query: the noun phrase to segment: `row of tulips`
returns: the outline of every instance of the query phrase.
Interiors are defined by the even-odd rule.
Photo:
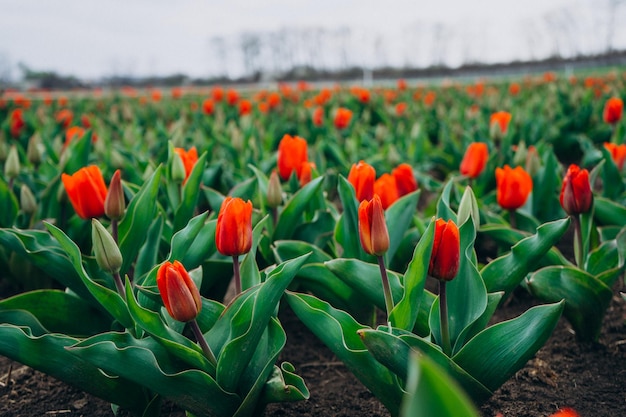
[[[433,400],[441,411],[450,395],[468,395],[475,405],[487,399],[545,343],[563,313],[581,340],[596,340],[617,279],[623,273],[626,248],[621,102],[612,98],[606,105],[585,87],[558,80],[543,81],[511,95],[507,85],[488,85],[489,94],[448,86],[426,92],[421,88],[341,91],[281,88],[281,92],[252,99],[269,105],[240,115],[234,96],[222,103],[214,94],[212,111],[196,108],[201,96],[149,102],[130,97],[80,99],[71,114],[90,114],[92,126],[79,137],[60,140],[72,126],[67,117],[53,117],[54,104],[42,104],[35,113],[16,102],[0,108],[7,115],[3,125],[0,236],[3,278],[27,290],[0,302],[0,352],[142,415],[156,415],[160,399],[167,398],[197,416],[258,415],[267,403],[308,399],[308,388],[289,362],[276,363],[286,339],[276,312],[289,307],[395,415],[419,415],[420,404]],[[603,116],[596,122],[588,115],[581,126],[560,114],[561,136],[542,130],[536,97],[545,93],[565,110],[574,98]],[[508,322],[487,326],[499,306],[519,287],[545,303]],[[413,376],[417,366],[423,375],[453,379],[460,391],[426,400]],[[575,230],[573,263],[555,247],[570,226]],[[485,257],[478,237],[496,242],[498,252]],[[498,97],[516,112],[487,112]],[[319,108],[323,114],[344,114],[344,123],[319,120]],[[445,112],[447,104],[457,99],[468,110]],[[387,108],[396,101],[410,103],[400,115]],[[572,131],[578,135],[574,152],[565,149]],[[465,400],[462,415],[477,415],[473,405]],[[376,323],[376,310],[386,311],[384,324]],[[565,172],[559,160],[576,159]],[[427,281],[438,282],[438,292],[430,292]],[[53,362],[36,354],[45,348]],[[17,109],[23,123],[15,124]]]

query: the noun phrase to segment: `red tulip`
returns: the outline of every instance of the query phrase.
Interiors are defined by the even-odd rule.
[[[236,90],[232,89],[228,89],[226,95],[227,99],[226,97],[227,103],[228,105],[233,106],[238,102],[239,98],[239,94]]]
[[[183,322],[188,322],[196,318],[201,309],[202,304],[199,292],[195,284],[182,264],[177,260],[172,263],[168,261],[164,262],[158,269],[156,281],[163,302],[170,316],[176,320]]]
[[[457,225],[451,220],[446,221],[440,218],[436,220],[433,244],[430,260],[428,274],[433,277],[440,280],[447,281],[454,279],[458,272],[460,255],[460,237]]]
[[[398,196],[401,197],[417,190],[418,186],[417,182],[414,176],[412,167],[406,163],[402,163],[392,170],[392,175],[395,179],[396,185],[398,192]]]
[[[319,127],[323,125],[324,114],[324,110],[323,107],[316,107],[316,108],[313,112],[312,117],[312,121],[315,126]]]
[[[623,168],[626,161],[626,144],[617,145],[612,143],[604,143],[604,147],[608,150],[611,155],[612,159],[620,172]]]
[[[203,101],[202,106],[203,113],[206,115],[212,115],[214,112],[214,102],[212,99],[208,98]]]
[[[607,100],[604,107],[603,112],[603,119],[605,123],[615,124],[621,120],[623,111],[623,102],[620,98],[612,97]]]
[[[292,173],[295,172],[298,179],[300,179],[302,166],[308,159],[307,154],[307,141],[301,137],[285,134],[279,143],[278,152],[278,158],[277,163],[280,176],[283,180],[288,180]]]
[[[219,102],[223,100],[224,92],[223,88],[219,86],[217,86],[212,89],[212,94],[211,92],[214,101]]]
[[[352,118],[352,111],[346,108],[338,108],[335,113],[334,124],[337,129],[344,129],[349,126],[350,122]]]
[[[183,148],[175,148],[175,152],[179,155],[182,161],[185,168],[185,181],[186,181],[194,167],[198,159],[197,148],[194,146],[187,151]]]
[[[238,108],[239,110],[239,115],[242,116],[249,114],[252,112],[252,104],[249,100],[243,99],[239,102]]]
[[[399,198],[398,190],[396,181],[394,176],[390,174],[385,173],[378,179],[374,183],[374,194],[379,196],[382,203],[383,210],[385,210]]]
[[[509,210],[514,210],[519,208],[524,205],[533,187],[532,179],[528,173],[521,167],[517,167],[513,170],[509,165],[505,165],[504,168],[496,168],[497,200],[498,204],[503,208]]]
[[[20,107],[12,111],[10,118],[10,132],[12,137],[17,138],[21,133],[23,127],[25,126],[25,122],[23,118],[23,111]]]
[[[73,126],[68,129],[67,129],[65,133],[65,137],[64,148],[68,146],[74,139],[78,139],[82,138],[85,133],[85,129],[79,126]]]
[[[512,117],[511,113],[503,111],[498,111],[500,112],[493,113],[490,118],[490,128],[494,128],[495,124],[499,127],[500,133],[504,135],[508,131],[508,126]]]
[[[59,123],[65,130],[70,125],[73,119],[73,113],[71,110],[67,109],[62,109],[56,114],[55,118],[58,124]]]
[[[86,219],[103,216],[105,212],[104,204],[107,194],[107,188],[100,170],[98,166],[93,165],[79,169],[74,175],[62,174],[62,181],[69,199],[79,217]]]
[[[353,164],[348,176],[348,180],[353,186],[355,190],[357,200],[360,201],[367,200],[371,200],[374,194],[374,185],[376,174],[375,169],[370,165],[363,161],[361,161],[357,164]]]
[[[460,166],[460,172],[461,174],[470,178],[475,178],[479,176],[485,168],[488,158],[488,148],[485,143],[475,142],[469,145],[466,151]]]
[[[370,201],[363,200],[359,206],[358,212],[359,224],[359,233],[361,244],[366,253],[377,256],[381,256],[385,254],[389,247],[389,237],[381,200],[378,195],[374,195],[373,199]]]
[[[307,184],[311,181],[312,177],[312,171],[315,167],[315,164],[312,162],[306,161],[304,162],[303,162],[301,167],[300,172],[299,182],[301,187]]]
[[[236,256],[244,254],[250,250],[252,243],[252,213],[253,207],[250,201],[245,202],[240,198],[226,197],[222,204],[218,215],[215,238],[216,245],[219,252],[224,255],[231,256]]]
[[[560,204],[568,215],[575,215],[589,212],[593,199],[593,195],[590,184],[588,171],[585,169],[581,169],[576,165],[572,164],[568,169],[564,179],[560,195]]]

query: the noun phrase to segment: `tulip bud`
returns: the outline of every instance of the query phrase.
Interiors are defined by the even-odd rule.
[[[250,201],[245,202],[240,198],[226,197],[222,204],[218,215],[215,238],[217,249],[221,254],[229,256],[238,256],[246,253],[251,249],[252,241],[252,211],[253,207]]]
[[[363,200],[359,206],[358,212],[359,224],[359,233],[361,244],[366,253],[377,256],[381,256],[385,254],[389,247],[389,236],[384,215],[384,211],[380,197],[376,193],[371,201]]]
[[[35,133],[29,140],[27,150],[27,158],[30,163],[36,167],[41,163],[42,159],[42,153],[40,147],[40,142],[41,140],[39,135]]]
[[[569,215],[575,215],[588,212],[591,208],[593,197],[590,184],[588,171],[585,169],[581,169],[576,165],[572,164],[568,169],[564,179],[560,195],[560,202],[565,212]]]
[[[110,182],[108,192],[104,202],[105,213],[110,219],[114,220],[120,219],[124,214],[126,206],[124,196],[124,192],[121,181],[121,172],[118,168],[115,172]]]
[[[282,190],[280,181],[277,171],[273,170],[270,176],[268,184],[267,195],[267,200],[269,208],[274,208],[279,206],[282,202]]]
[[[92,243],[97,263],[102,270],[114,274],[120,271],[123,261],[122,255],[116,243],[111,235],[97,219],[92,219]]]
[[[10,149],[6,160],[4,169],[5,177],[9,179],[15,178],[19,175],[20,171],[20,164],[19,157],[17,149],[14,144]]]
[[[489,157],[487,144],[480,142],[473,142],[468,147],[460,165],[460,172],[461,174],[470,178],[477,178],[483,171],[487,163]]]
[[[26,214],[31,215],[37,210],[37,203],[36,199],[34,195],[30,189],[26,184],[23,184],[20,189],[20,207]]]
[[[458,272],[460,255],[460,239],[458,227],[452,220],[446,221],[440,218],[436,221],[434,238],[429,267],[428,274],[437,279],[445,281],[449,281],[455,278]]]
[[[354,186],[356,197],[358,201],[371,200],[374,194],[374,186],[376,174],[375,169],[370,165],[363,161],[361,161],[357,164],[353,164],[351,168],[347,180]]]
[[[159,267],[157,274],[157,285],[165,307],[172,318],[182,322],[188,322],[195,319],[201,310],[202,304],[199,292],[195,284],[182,264],[178,261],[171,262],[167,261]]]

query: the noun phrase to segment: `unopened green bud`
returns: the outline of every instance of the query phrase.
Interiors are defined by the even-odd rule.
[[[40,146],[41,141],[39,134],[34,134],[29,140],[27,150],[27,158],[30,163],[36,167],[41,163],[42,159],[42,152]]]
[[[26,214],[31,215],[37,210],[37,203],[36,199],[34,195],[30,189],[26,184],[23,184],[20,189],[20,207]]]
[[[525,142],[521,141],[517,147],[517,148],[513,157],[513,162],[515,166],[524,166],[526,161],[528,150],[525,144]]]
[[[101,269],[112,274],[118,273],[122,265],[123,260],[122,255],[116,243],[111,235],[98,220],[94,218],[92,221],[92,244],[96,260]]]
[[[171,174],[171,179],[177,183],[181,183],[185,180],[186,176],[186,172],[184,164],[181,157],[175,152],[172,159]]]
[[[106,198],[104,204],[105,213],[110,219],[115,220],[120,219],[124,214],[126,207],[124,196],[124,193],[121,181],[121,172],[118,168],[115,172],[111,180]]]
[[[4,169],[5,177],[9,179],[15,178],[19,175],[20,171],[20,164],[19,157],[17,149],[14,144],[10,149],[6,160]]]
[[[267,192],[267,202],[269,207],[272,208],[278,207],[282,202],[282,189],[278,173],[274,170],[271,174],[269,180]]]

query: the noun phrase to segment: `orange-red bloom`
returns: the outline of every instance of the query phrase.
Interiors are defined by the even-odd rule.
[[[305,162],[302,162],[300,171],[299,182],[301,187],[307,184],[311,181],[312,177],[312,171],[315,167],[315,163],[307,161],[303,161]]]
[[[407,107],[407,103],[405,102],[400,102],[395,105],[395,111],[397,116],[403,116],[406,111]]]
[[[315,108],[312,115],[312,121],[315,126],[319,127],[323,125],[324,117],[324,111],[323,107],[320,106]]]
[[[239,94],[236,90],[232,89],[228,89],[226,94],[227,98],[226,97],[227,103],[228,105],[233,106],[238,102],[239,98]]]
[[[375,169],[370,165],[363,161],[361,161],[357,164],[353,164],[348,175],[348,180],[353,186],[355,190],[357,201],[372,200],[374,193],[374,186],[376,174]]]
[[[175,260],[173,263],[166,261],[159,267],[156,280],[159,291],[164,304],[170,316],[176,320],[183,322],[187,322],[195,319],[201,310],[202,304],[200,294],[195,284],[184,267],[179,261]]]
[[[304,162],[308,161],[307,152],[307,141],[301,137],[285,134],[279,143],[277,163],[280,176],[283,180],[288,180],[292,173],[295,172],[298,179],[301,179],[301,170]]]
[[[203,101],[202,106],[202,110],[205,115],[212,115],[214,112],[214,102],[212,99],[208,98]]]
[[[533,186],[532,179],[528,173],[521,167],[517,167],[513,169],[508,165],[505,165],[504,168],[496,168],[497,200],[498,204],[503,208],[509,210],[514,210],[523,206],[532,190]]]
[[[67,109],[63,109],[56,113],[55,118],[58,124],[59,123],[64,129],[66,128],[70,125],[73,119],[73,113],[71,110]]]
[[[249,100],[243,99],[239,102],[239,115],[242,116],[249,114],[252,112],[252,104]]]
[[[19,137],[23,127],[25,126],[25,122],[23,118],[23,111],[20,107],[12,111],[10,118],[10,130],[11,136],[15,138]]]
[[[580,417],[580,416],[574,409],[570,408],[564,408],[559,410],[555,413],[549,416],[550,417]]]
[[[84,219],[88,219],[101,216],[105,214],[104,204],[107,194],[107,188],[100,170],[98,166],[92,165],[80,169],[72,175],[62,173],[62,181],[69,199],[79,217]]]
[[[485,167],[488,159],[488,148],[486,144],[481,142],[474,142],[469,145],[466,151],[460,166],[460,173],[465,176],[472,178],[476,178],[481,174]]]
[[[198,159],[197,148],[194,146],[187,151],[183,148],[175,148],[175,152],[179,155],[182,161],[185,168],[185,181],[186,181]]]
[[[507,133],[509,123],[510,123],[512,117],[511,113],[504,111],[498,111],[500,112],[493,113],[490,118],[490,127],[492,130],[494,125],[497,125],[499,127],[500,131],[503,135]]]
[[[612,143],[604,143],[604,147],[608,150],[611,155],[612,159],[620,172],[623,168],[626,161],[626,144],[617,145]]]
[[[446,221],[440,218],[436,220],[433,244],[430,260],[428,274],[437,279],[447,281],[454,279],[458,271],[460,255],[460,237],[457,225],[451,220]]]
[[[509,87],[509,93],[514,96],[518,94],[520,94],[519,93],[521,89],[520,85],[517,83],[511,83]]]
[[[358,211],[359,225],[359,235],[362,246],[366,253],[377,256],[381,256],[385,254],[389,247],[389,236],[386,224],[382,203],[378,195],[374,195],[373,199],[370,201],[365,200],[360,203]]]
[[[85,131],[82,127],[78,126],[73,126],[66,130],[65,134],[65,138],[64,147],[67,147],[72,141],[76,139],[77,140],[83,137],[85,133]]]
[[[392,175],[395,179],[399,197],[403,196],[417,190],[418,186],[417,182],[414,176],[412,167],[406,163],[402,163],[392,170]]]
[[[593,199],[593,195],[590,184],[588,171],[585,169],[581,169],[577,165],[571,164],[568,169],[564,179],[560,195],[560,201],[561,205],[567,214],[574,215],[586,213],[590,210]]]
[[[337,129],[344,129],[349,126],[350,122],[352,118],[352,111],[346,108],[341,108],[341,107],[336,110],[334,121],[334,124]]]
[[[399,195],[396,181],[394,176],[386,173],[381,175],[374,183],[374,194],[379,196],[382,204],[383,209],[385,210],[399,198]]]
[[[244,254],[250,250],[252,243],[252,213],[253,207],[250,201],[245,202],[240,198],[226,197],[221,206],[218,216],[215,238],[216,245],[219,252],[224,255],[231,256],[236,256]]]
[[[212,96],[214,101],[219,102],[223,100],[224,92],[223,88],[219,86],[215,86],[212,90]]]
[[[604,107],[603,112],[603,118],[604,122],[612,124],[616,124],[621,120],[623,111],[623,102],[620,98],[612,97],[607,100]]]

